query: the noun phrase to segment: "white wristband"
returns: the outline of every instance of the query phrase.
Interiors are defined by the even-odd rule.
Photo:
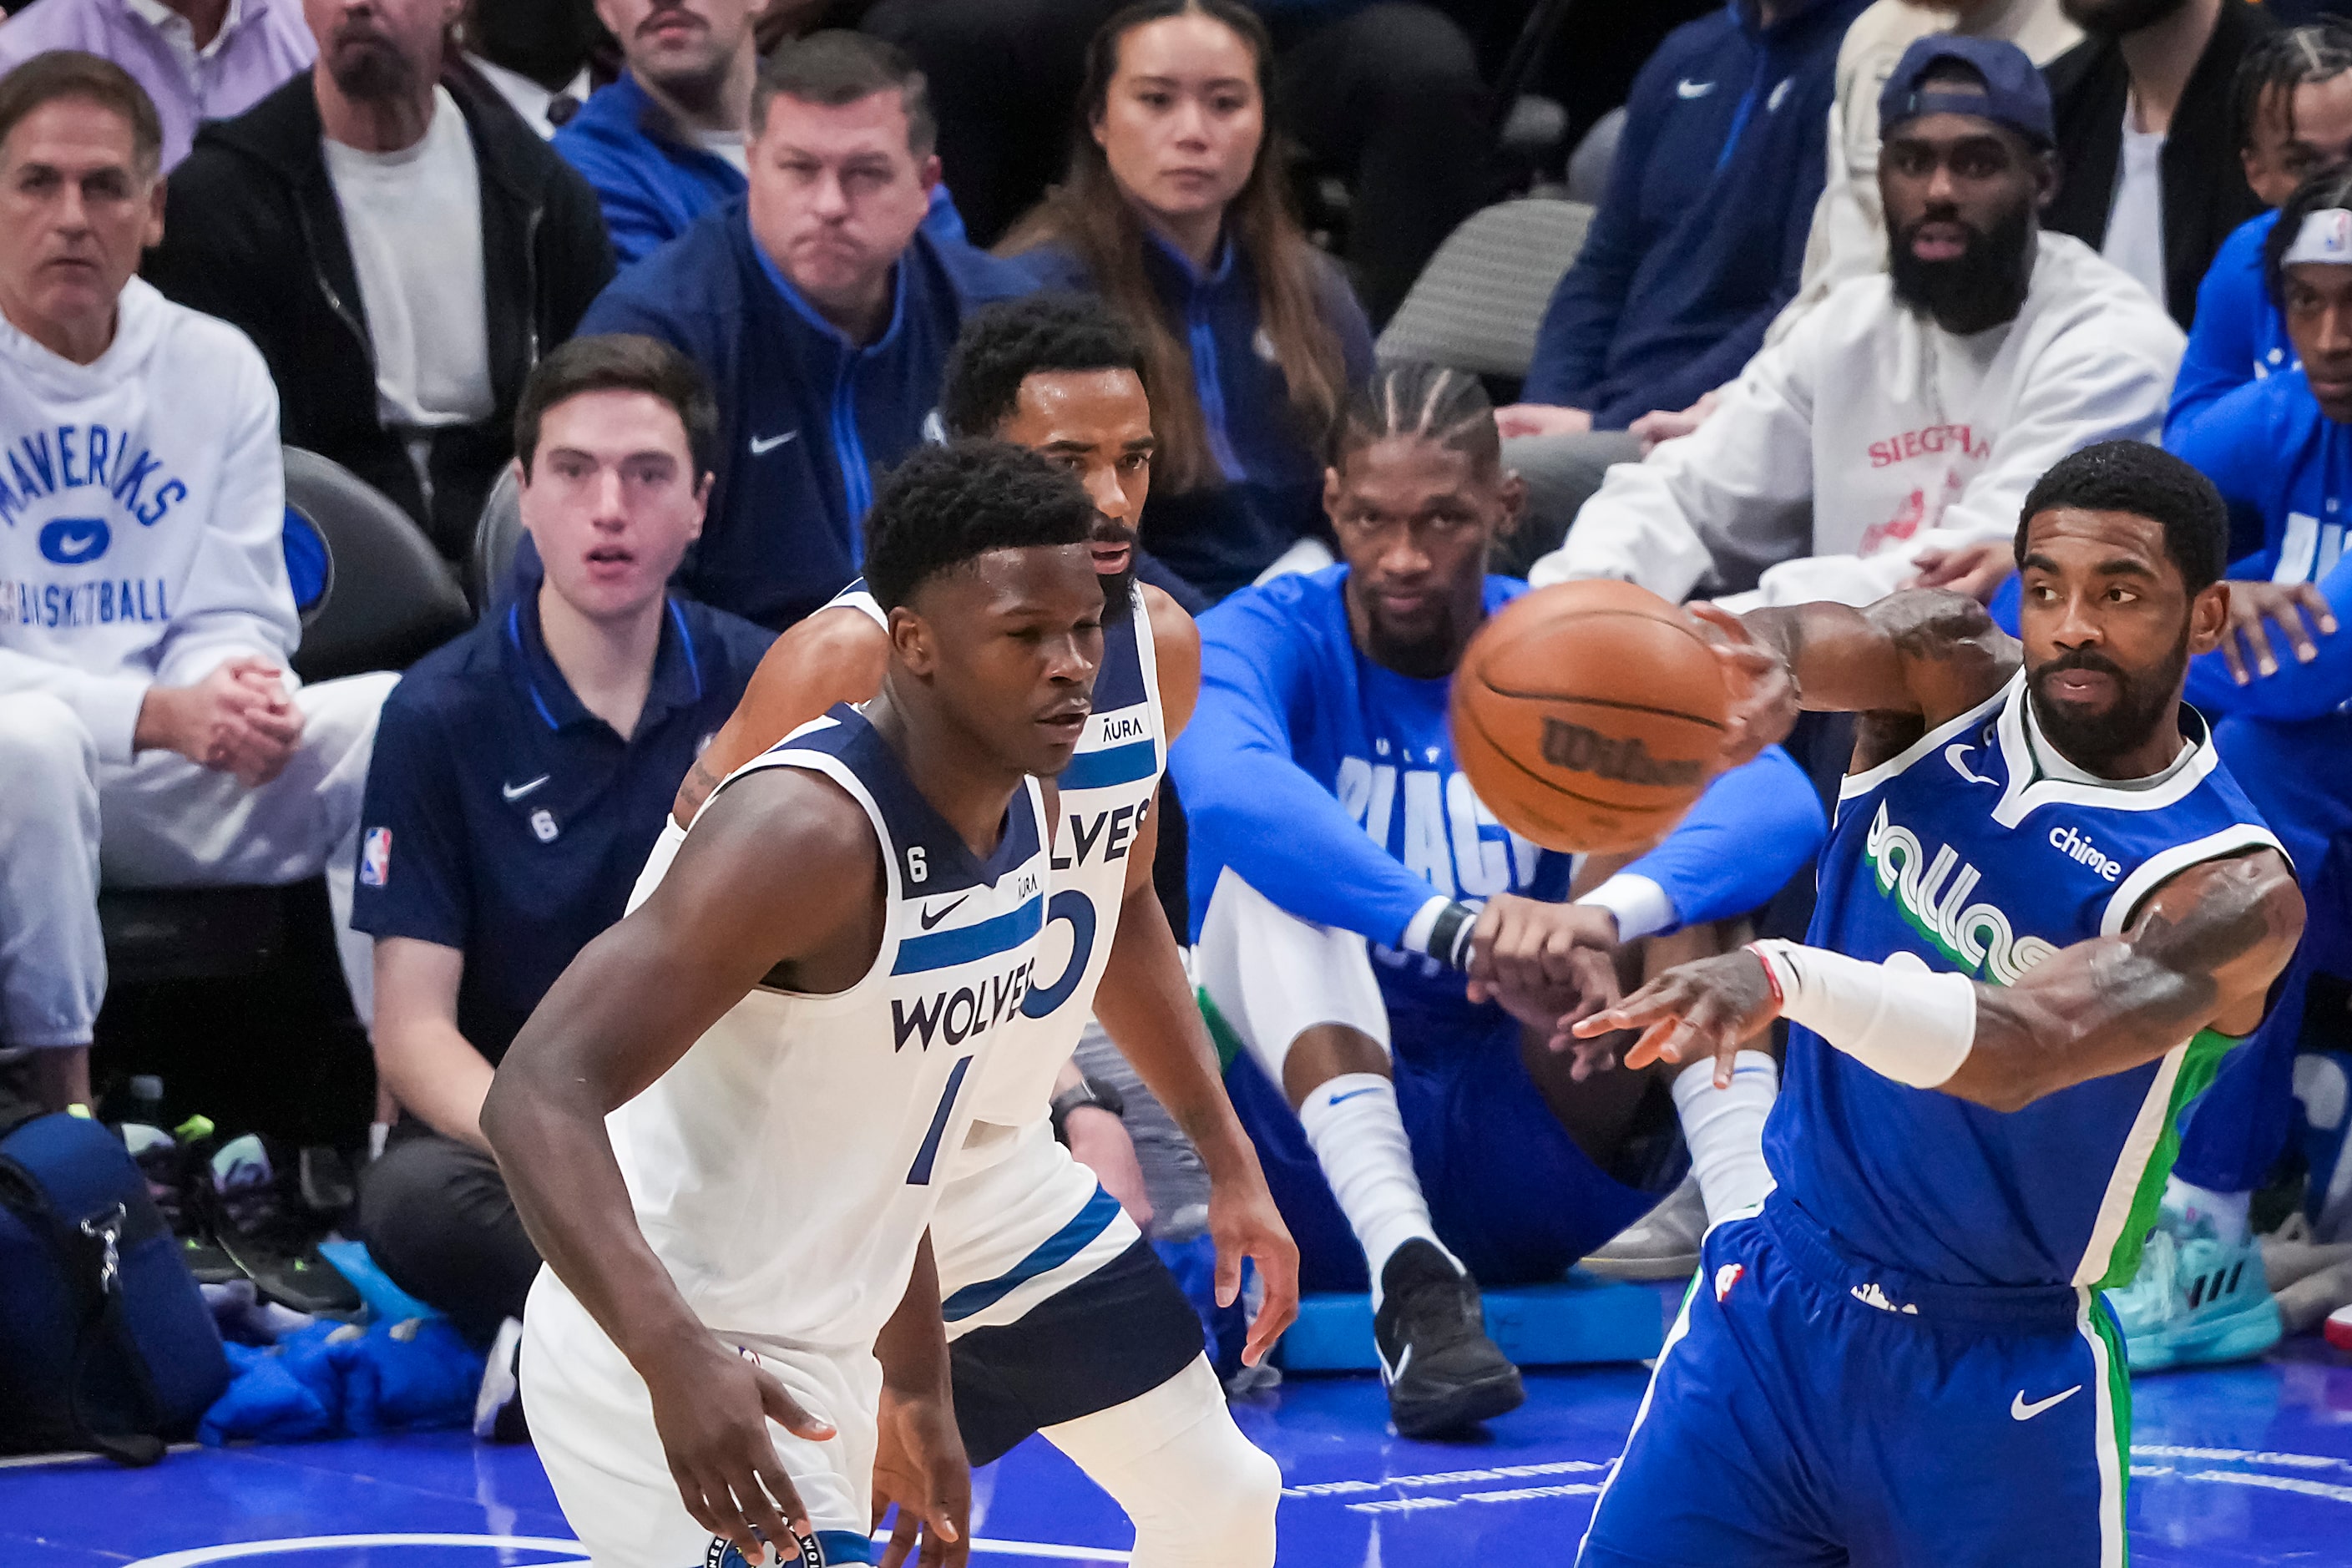
[[[1812,1030],[1827,1043],[1888,1079],[1919,1089],[1935,1089],[1949,1079],[1972,1051],[1976,1016],[1975,984],[1962,974],[1932,971],[1914,954],[1900,951],[1880,964],[1776,938],[1748,944],[1763,963],[1786,1017]]]

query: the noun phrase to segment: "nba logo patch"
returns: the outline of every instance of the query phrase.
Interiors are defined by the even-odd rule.
[[[1720,1267],[1716,1273],[1714,1283],[1715,1295],[1718,1302],[1722,1301],[1739,1279],[1744,1276],[1744,1266],[1738,1264],[1727,1264]]]
[[[359,879],[362,885],[380,888],[387,885],[392,840],[390,829],[383,827],[371,827],[364,834]]]

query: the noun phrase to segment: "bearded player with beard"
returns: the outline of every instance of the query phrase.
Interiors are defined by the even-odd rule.
[[[1948,586],[1982,598],[2005,577],[2020,504],[2038,477],[2066,454],[2107,439],[2157,439],[2184,338],[2147,291],[2078,240],[2038,231],[2037,216],[2057,187],[2049,96],[2040,75],[2014,44],[1982,37],[1935,37],[1916,42],[1900,59],[1879,100],[1883,145],[1878,179],[1890,237],[1889,272],[1844,283],[1781,341],[1752,360],[1698,430],[1611,471],[1560,548],[1536,564],[1534,583],[1597,577],[1629,579],[1676,600],[1702,584],[1759,590],[1746,604],[1868,603],[1903,585]]]

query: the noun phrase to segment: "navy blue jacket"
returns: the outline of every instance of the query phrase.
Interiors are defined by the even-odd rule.
[[[716,389],[720,418],[714,487],[703,536],[683,564],[677,584],[703,601],[780,631],[818,607],[859,573],[862,521],[872,499],[873,479],[919,444],[937,404],[945,363],[968,310],[988,301],[1031,291],[1032,273],[924,228],[898,264],[890,324],[874,343],[856,347],[815,312],[754,243],[740,200],[709,212],[681,236],[620,276],[589,309],[580,333],[641,332],[672,343],[701,367]]]
[[[1673,31],[1636,77],[1607,190],[1576,262],[1559,285],[1546,313],[1522,395],[1529,402],[1589,409],[1596,428],[1620,429],[1654,409],[1678,410],[1733,378],[1759,348],[1768,323],[1796,292],[1813,208],[1824,183],[1825,121],[1834,96],[1834,61],[1846,27],[1869,0],[1798,0],[1771,28],[1759,28],[1754,0],[1732,0],[1724,9]]]
[[[539,628],[537,576],[522,576],[505,608],[411,667],[383,705],[366,786],[353,926],[376,937],[407,937],[457,949],[466,955],[457,1001],[458,1028],[494,1064],[557,976],[589,940],[619,919],[688,766],[733,710],[772,637],[756,626],[678,597],[670,600],[646,703],[633,735],[625,739],[582,705],[547,652]]]
[[[1321,433],[1300,430],[1289,409],[1286,379],[1259,348],[1261,324],[1255,271],[1239,247],[1225,243],[1213,270],[1204,274],[1155,237],[1146,236],[1145,263],[1171,329],[1185,342],[1219,480],[1183,493],[1155,488],[1139,531],[1145,547],[1213,601],[1247,584],[1300,538],[1323,529]],[[1349,384],[1368,380],[1374,366],[1368,319],[1338,266],[1318,256],[1321,319],[1339,341]],[[1055,246],[1020,258],[1052,288],[1092,289],[1092,279],[1077,258]]]
[[[678,235],[703,212],[743,195],[747,178],[728,160],[678,137],[663,110],[625,73],[592,95],[557,132],[551,143],[595,189],[618,263],[625,268]]]

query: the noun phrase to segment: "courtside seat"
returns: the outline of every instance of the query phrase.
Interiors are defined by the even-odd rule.
[[[470,623],[464,595],[424,534],[396,505],[336,462],[291,447],[284,451],[287,499],[285,551],[303,626],[292,664],[305,683],[405,666]],[[267,969],[286,947],[285,889],[251,887],[180,889],[105,889],[98,901],[112,984],[254,975]]]
[[[1592,217],[1592,208],[1580,203],[1531,196],[1485,208],[1464,222],[1442,245],[1375,343],[1380,363],[1426,362],[1477,374],[1515,390],[1528,370],[1540,322],[1554,289],[1576,257]]]

